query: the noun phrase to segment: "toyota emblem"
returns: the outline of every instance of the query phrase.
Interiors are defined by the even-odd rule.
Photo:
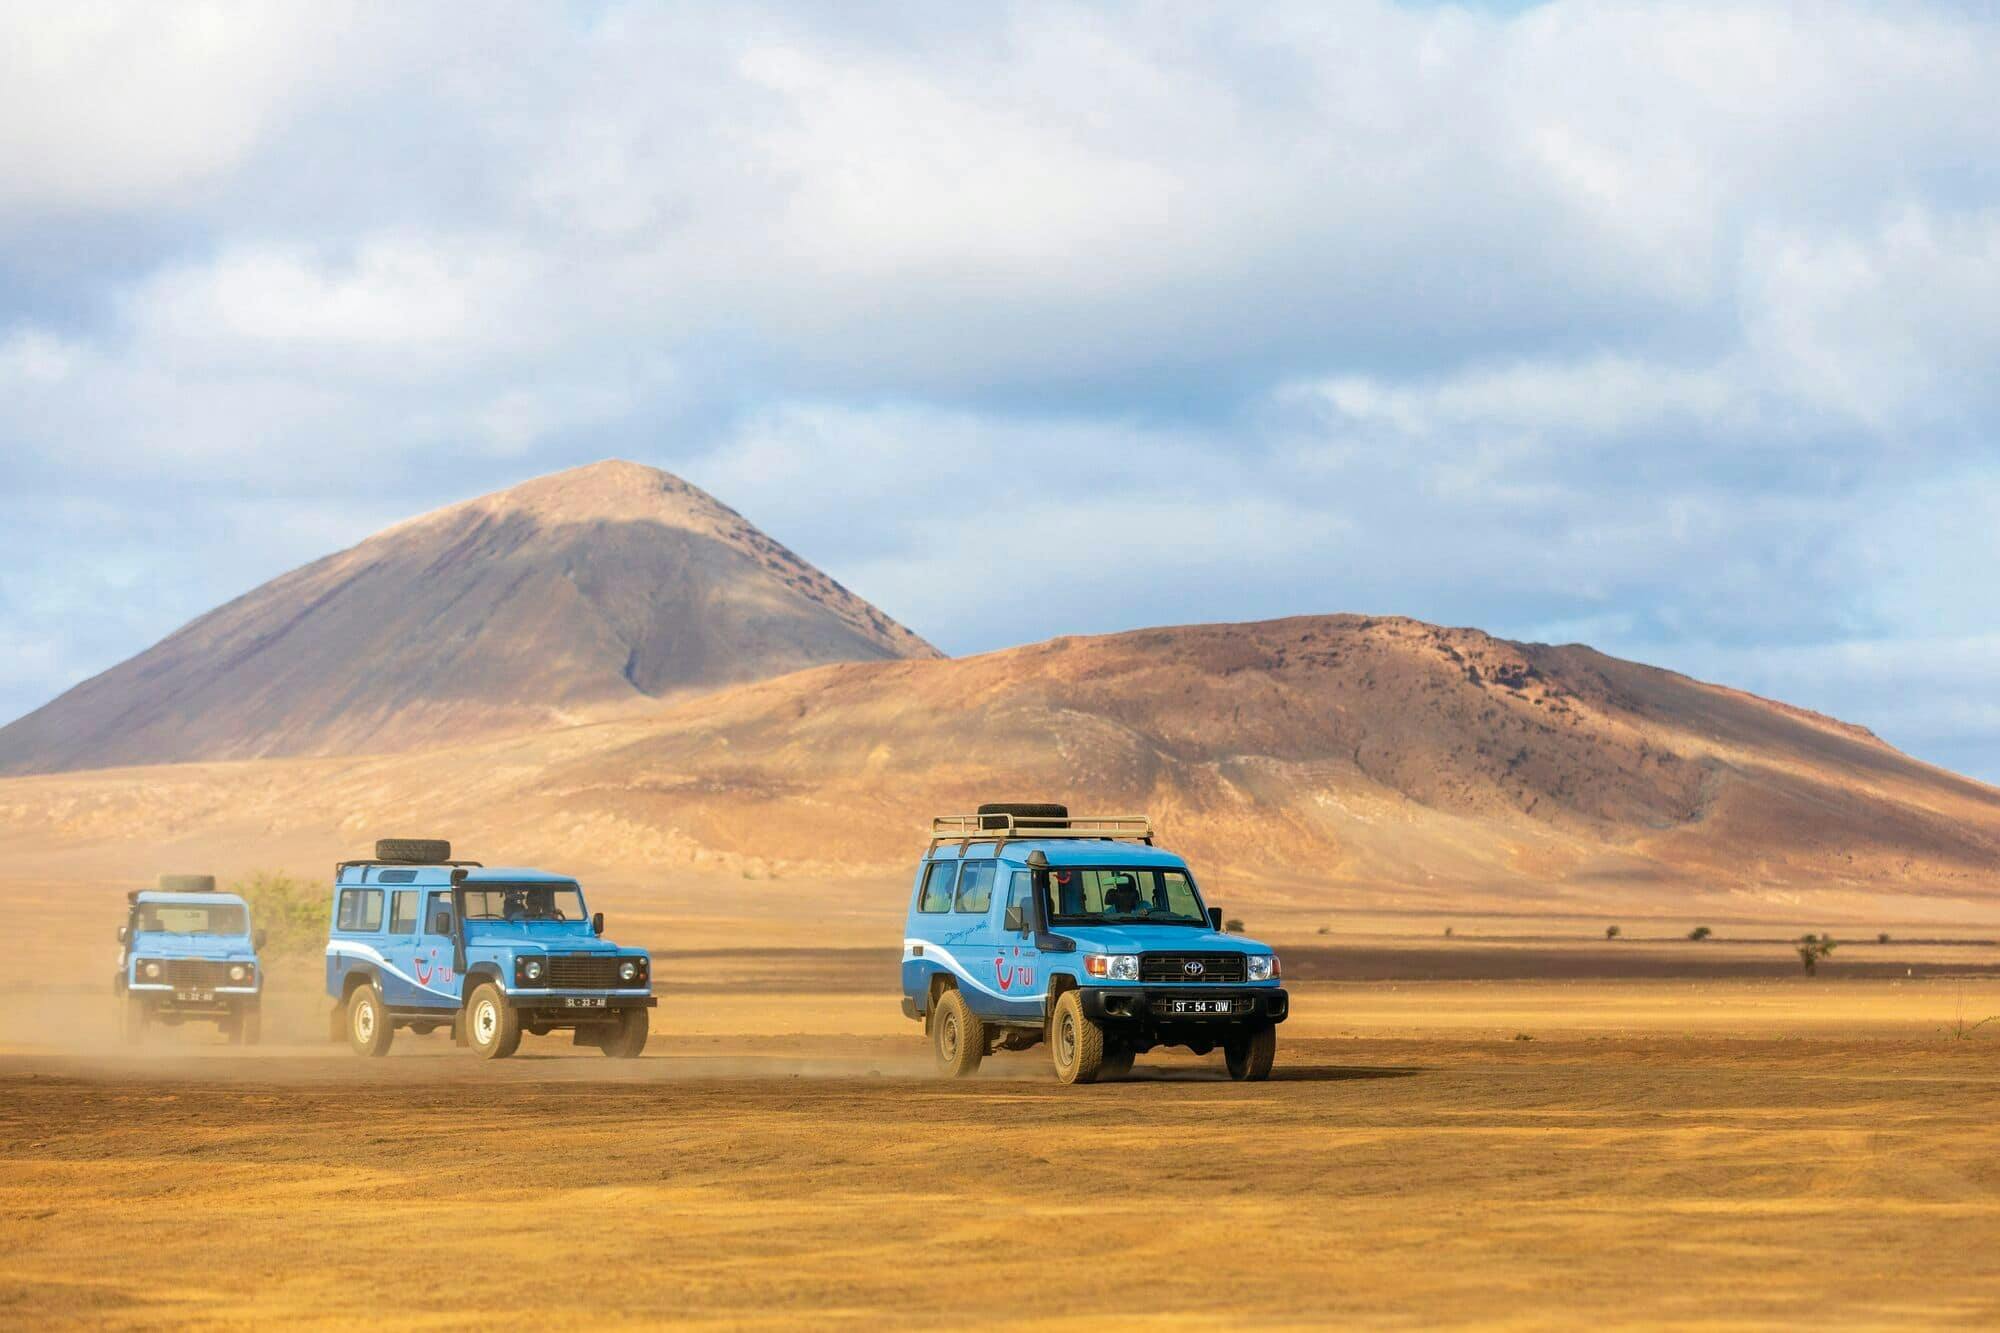
[[[1201,976],[1205,971],[1203,963],[1198,960],[1188,960],[1184,965],[1184,972],[1189,976]]]

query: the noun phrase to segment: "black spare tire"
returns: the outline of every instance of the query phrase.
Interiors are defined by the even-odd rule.
[[[982,828],[1004,828],[1004,820],[988,816],[1011,816],[1044,820],[1067,820],[1069,813],[1067,805],[1056,803],[1009,802],[982,803],[977,810]]]
[[[216,887],[216,878],[212,875],[174,874],[163,874],[158,877],[158,889],[163,892],[189,893],[214,891]]]
[[[375,847],[376,861],[413,864],[438,864],[450,861],[452,849],[449,840],[431,839],[386,838],[377,840]]]

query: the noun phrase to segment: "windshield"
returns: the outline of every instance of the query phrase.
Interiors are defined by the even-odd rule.
[[[1208,921],[1194,887],[1184,871],[1146,868],[1061,868],[1048,871],[1048,918],[1056,924],[1131,923],[1206,926]]]
[[[183,935],[209,934],[239,936],[248,933],[247,911],[242,904],[226,903],[194,905],[156,904],[147,903],[137,907],[135,927],[138,932]]]
[[[580,891],[575,885],[524,885],[526,886],[467,887],[463,890],[464,914],[466,922],[494,921],[517,922],[580,922],[586,919],[583,899]]]

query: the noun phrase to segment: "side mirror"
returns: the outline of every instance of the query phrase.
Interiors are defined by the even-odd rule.
[[[1018,904],[1009,904],[1005,909],[1003,921],[1003,928],[1008,931],[1017,932],[1023,932],[1026,928],[1022,907]]]
[[[1208,916],[1211,929],[1218,932],[1222,931],[1224,918],[1222,908],[1210,906],[1208,910]]]
[[[260,928],[255,933],[253,943],[255,948],[259,951],[263,950],[267,942],[268,934],[266,930]]]
[[[604,930],[604,915],[601,911],[593,914],[591,921],[593,935],[601,937]]]
[[[120,943],[125,943],[129,942],[131,932],[128,925],[121,925],[117,931],[117,938]]]

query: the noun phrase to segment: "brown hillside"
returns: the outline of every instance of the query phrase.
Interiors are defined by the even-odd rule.
[[[1067,798],[1074,807],[1148,812],[1228,895],[1308,906],[1556,908],[1604,905],[1851,917],[1894,897],[1922,916],[1991,917],[2000,907],[2000,792],[1913,761],[1858,728],[1582,648],[1527,645],[1406,621],[1340,616],[1059,640],[973,659],[835,665],[680,702],[643,717],[514,737],[427,756],[201,766],[0,782],[0,841],[13,845],[202,849],[188,861],[244,866],[297,850],[308,863],[354,849],[379,830],[441,832],[495,860],[535,860],[652,881],[689,866],[788,880],[873,873],[896,895],[931,814],[997,798]]]
[[[695,487],[650,467],[610,461],[539,479],[404,522],[350,549],[287,574],[195,621],[159,644],[0,731],[0,771],[42,771],[188,760],[406,749],[502,730],[554,725],[595,709],[782,674],[825,662],[935,656],[935,650]]]

